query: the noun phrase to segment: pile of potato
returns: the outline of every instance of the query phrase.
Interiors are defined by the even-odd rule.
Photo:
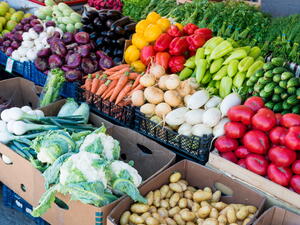
[[[197,189],[188,185],[187,181],[181,179],[182,175],[178,172],[174,172],[170,177],[170,185],[164,185],[159,189],[149,192],[146,196],[148,204],[135,203],[131,205],[130,211],[125,211],[120,218],[120,225],[140,224],[155,225],[161,224],[168,225],[233,225],[247,225],[258,209],[254,206],[241,204],[227,204],[219,200],[222,192],[218,190],[213,193],[210,187],[206,187],[203,189]]]

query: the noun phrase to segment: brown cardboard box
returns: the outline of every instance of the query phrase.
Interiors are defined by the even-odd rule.
[[[145,184],[140,187],[140,192],[144,195],[151,191],[159,188],[163,185],[169,183],[169,177],[173,172],[177,171],[182,173],[184,179],[188,181],[189,185],[194,186],[199,188],[203,188],[207,186],[213,189],[219,189],[226,195],[221,197],[222,201],[229,203],[237,203],[255,205],[258,209],[257,213],[253,216],[256,218],[262,209],[265,201],[264,197],[247,187],[220,173],[215,172],[201,165],[191,161],[183,160],[172,166],[158,175]],[[128,210],[133,202],[130,198],[124,198],[112,211],[108,217],[108,225],[114,225],[119,224],[120,217],[124,211]]]
[[[103,122],[108,129],[108,133],[121,142],[121,158],[125,161],[133,160],[135,163],[135,167],[143,177],[144,183],[166,168],[174,162],[176,155],[162,146],[131,130],[123,127],[116,126],[91,113],[90,118],[90,122],[99,127]],[[9,165],[0,160],[0,180],[24,199],[34,206],[36,206],[41,196],[45,192],[44,183],[44,179],[41,173],[34,168],[30,163],[4,145],[0,144],[0,154],[4,154],[10,158],[13,163]],[[117,204],[119,200],[101,208],[90,205],[84,204],[78,201],[70,201],[69,196],[65,196],[58,194],[58,198],[66,203],[70,209],[66,210],[61,208],[54,203],[52,207],[42,218],[53,225],[101,225],[106,223],[106,217],[113,207]],[[64,103],[64,99],[42,109],[46,115],[55,115]]]
[[[300,215],[295,214],[284,209],[277,207],[272,207],[262,214],[258,219],[253,225],[299,225],[300,223]]]
[[[12,105],[15,106],[20,107],[25,105],[29,105],[33,108],[37,108],[38,106],[39,99],[38,94],[39,93],[41,88],[37,86],[32,82],[22,78],[11,78],[13,79],[9,79],[1,81],[0,82],[0,96],[7,100],[12,100]]]

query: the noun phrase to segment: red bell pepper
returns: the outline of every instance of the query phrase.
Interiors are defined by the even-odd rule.
[[[300,150],[300,126],[297,126],[289,128],[289,130],[286,136],[285,137],[285,145],[292,150]]]
[[[190,23],[186,24],[183,28],[183,32],[188,35],[190,35],[194,34],[195,30],[197,30],[199,27],[197,25]]]
[[[157,54],[156,52],[155,62],[160,65],[164,67],[165,70],[167,70],[170,58],[171,57],[169,53],[165,52],[158,52]]]
[[[268,161],[263,156],[254,154],[249,154],[246,158],[245,162],[246,166],[247,169],[257,174],[261,175],[265,175],[267,173],[268,165]]]
[[[198,34],[202,36],[200,37],[203,37],[206,41],[210,39],[210,37],[211,39],[213,34],[212,30],[211,30],[207,28],[200,28],[196,30],[195,29],[194,34]]]
[[[169,46],[171,42],[173,39],[173,37],[166,33],[162,33],[164,34],[161,34],[155,42],[154,46],[154,50],[158,52],[162,52],[169,48]]]
[[[281,185],[284,186],[288,186],[292,177],[292,172],[290,168],[286,167],[278,167],[274,164],[270,164],[268,168],[268,175],[269,179],[276,183]]]
[[[141,51],[141,57],[140,57],[142,62],[146,65],[148,65],[150,63],[151,59],[151,58],[155,56],[155,51],[153,47],[154,46],[145,46]]]
[[[291,165],[296,159],[296,152],[289,149],[283,146],[275,146],[277,147],[273,147],[269,150],[268,155],[269,158],[276,166],[281,167],[287,167]]]
[[[198,34],[194,34],[190,36],[189,36],[186,38],[189,45],[189,50],[192,51],[196,51],[196,50],[204,45],[206,41],[205,40],[202,36]]]
[[[188,47],[188,44],[186,38],[187,37],[177,37],[175,38],[174,38],[171,42],[169,46],[169,53],[172,55],[185,55],[183,54],[187,51]]]
[[[169,63],[169,67],[172,73],[177,73],[184,69],[184,64],[186,60],[184,56],[174,56],[170,58]]]
[[[171,25],[169,29],[167,31],[168,34],[173,37],[182,37],[183,35],[183,34],[179,29],[177,26],[173,25]]]

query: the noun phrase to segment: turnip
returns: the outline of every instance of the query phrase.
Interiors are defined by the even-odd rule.
[[[220,105],[220,109],[222,114],[222,117],[227,115],[228,110],[232,107],[238,105],[242,104],[241,103],[241,98],[239,94],[235,93],[230,93],[232,94],[227,95],[223,100]]]
[[[144,91],[144,95],[146,100],[150,103],[154,104],[158,104],[164,100],[164,95],[163,91],[158,88],[154,87],[147,87]]]
[[[155,83],[155,76],[153,74],[147,73],[143,75],[140,79],[140,84],[144,86],[145,87],[150,87],[154,85]]]
[[[143,105],[142,105],[140,109],[140,111],[146,115],[146,116],[150,117],[155,114],[155,105],[153,104],[148,103]]]
[[[196,92],[189,98],[189,100],[187,106],[188,108],[193,109],[197,109],[203,106],[209,99],[209,93],[205,90],[201,90]]]
[[[221,118],[221,111],[217,108],[211,108],[207,109],[203,114],[203,118],[202,116],[203,123],[209,126],[210,127],[215,127],[213,126],[217,125]]]
[[[225,118],[223,118],[213,129],[213,134],[215,138],[221,136],[223,136],[225,134],[224,127],[225,124],[230,121],[227,117]]]
[[[152,63],[149,71],[151,75],[152,73],[156,79],[158,79],[164,75],[165,73],[165,71],[164,66],[163,68],[160,64],[154,63]]]
[[[189,100],[191,96],[192,95],[186,95],[184,98],[184,103],[186,107],[187,105]]]
[[[161,77],[160,78],[158,82],[158,87],[163,90],[167,90],[166,86],[165,82],[166,84],[166,80],[167,80],[169,75],[165,75]]]
[[[184,107],[180,107],[182,108],[178,108],[172,111],[166,115],[165,121],[168,125],[173,126],[178,126],[184,123],[185,121],[185,119],[183,115],[187,112],[188,112],[188,108]]]
[[[155,108],[155,114],[161,118],[165,118],[166,115],[172,110],[170,106],[171,105],[167,105],[169,104],[162,102],[164,103],[159,103]]]
[[[191,125],[187,123],[184,123],[179,127],[178,132],[179,134],[187,136],[191,136],[192,134],[192,125]]]
[[[141,106],[145,103],[144,92],[141,90],[136,90],[138,91],[134,91],[131,97],[132,104],[135,106]]]
[[[206,109],[216,107],[222,102],[222,99],[221,98],[217,96],[212,96],[214,97],[211,97],[205,105],[204,108]]]
[[[203,115],[205,111],[201,109],[193,109],[195,110],[191,110],[187,112],[184,116],[185,120],[185,122],[191,125],[194,125],[202,123],[203,119],[202,121]]]
[[[212,129],[210,127],[205,124],[196,124],[198,125],[194,125],[192,128],[192,133],[193,135],[201,137],[205,135],[208,135],[212,134]]]
[[[179,76],[175,74],[171,74],[173,75],[169,75],[165,81],[165,85],[168,90],[173,90],[177,88],[179,86],[180,82]]]
[[[178,88],[176,89],[182,98],[183,97],[184,97],[190,94],[191,90],[191,86],[190,86],[188,81],[186,79],[185,81],[181,81]]]
[[[168,104],[173,107],[175,107],[179,106],[182,102],[182,101],[181,97],[177,91],[173,90],[169,90],[164,93],[164,101]]]

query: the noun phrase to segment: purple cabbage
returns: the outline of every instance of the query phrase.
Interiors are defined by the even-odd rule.
[[[67,71],[65,74],[65,77],[68,82],[73,82],[79,80],[83,79],[82,78],[82,72],[78,70],[69,70],[71,71]]]
[[[51,55],[51,53],[52,53],[50,48],[43,48],[45,49],[41,49],[37,54],[38,57],[47,57]]]
[[[77,48],[78,53],[83,57],[88,57],[90,54],[91,50],[91,46],[88,44],[84,45],[82,45]]]
[[[60,40],[54,42],[53,40],[50,44],[50,47],[52,51],[52,53],[57,55],[61,57],[63,57],[67,54],[67,50],[64,45],[62,41]]]
[[[72,53],[74,54],[69,55],[67,59],[67,67],[72,68],[78,68],[76,67],[80,66],[81,62],[81,58],[80,54],[76,53]]]
[[[99,61],[99,65],[102,70],[105,70],[110,68],[113,67],[114,63],[112,59],[113,58],[111,58],[108,56],[103,56],[105,57],[101,57],[101,59]]]
[[[88,33],[86,32],[80,32],[76,33],[74,37],[76,42],[80,44],[86,44],[90,42],[90,37]]]
[[[51,55],[48,60],[48,63],[51,69],[58,68],[62,66],[63,62],[61,58],[57,55]]]
[[[81,64],[81,68],[85,74],[89,74],[95,72],[95,67],[91,59],[87,58],[83,58]]]
[[[33,27],[34,31],[39,34],[40,33],[44,31],[44,29],[43,25],[39,24],[38,24],[34,26]]]
[[[45,27],[50,27],[51,26],[55,27],[56,25],[57,24],[53,21],[47,21],[45,25],[47,26]]]
[[[70,44],[74,42],[74,37],[73,33],[69,32],[68,32],[64,33],[64,34],[62,38],[63,42],[66,44]]]
[[[34,63],[38,70],[42,71],[43,72],[47,70],[48,68],[48,62],[46,58],[37,57],[34,62]]]

